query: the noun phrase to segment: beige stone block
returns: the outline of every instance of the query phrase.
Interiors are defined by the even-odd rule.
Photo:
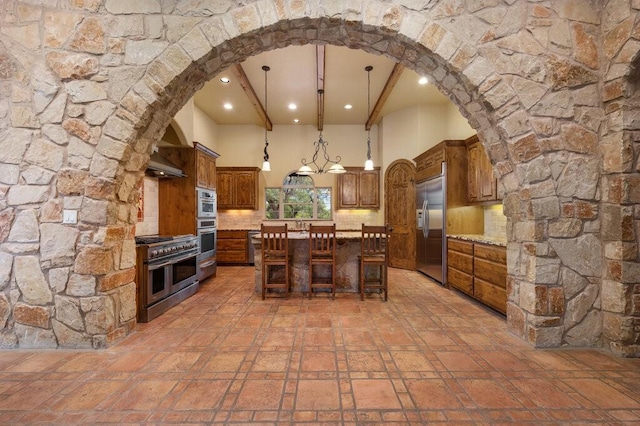
[[[119,161],[105,157],[98,153],[96,153],[92,158],[89,171],[94,176],[101,176],[107,178],[115,178],[117,175],[119,167]]]
[[[79,13],[74,13],[55,11],[47,11],[44,15],[44,43],[45,47],[58,48],[62,47],[75,28],[77,23],[83,18]]]
[[[4,25],[0,28],[0,32],[26,49],[32,51],[38,49],[40,46],[40,36],[41,36],[39,23],[31,23],[31,24],[16,26],[10,26]]]
[[[17,323],[14,325],[14,331],[18,341],[19,347],[22,349],[50,349],[58,347],[58,342],[53,331],[49,329],[44,329],[37,327],[33,327]]]
[[[136,301],[136,286],[134,282],[129,282],[128,284],[120,287],[118,291],[118,296],[120,301],[119,318],[119,323],[124,323],[136,319],[137,310]]]
[[[41,248],[40,253],[42,261],[51,260],[57,258],[72,258],[75,254],[75,247],[79,232],[76,228],[56,223],[44,223],[40,225],[41,238],[40,239]]]
[[[14,206],[44,202],[48,197],[49,187],[44,185],[14,185],[9,188],[6,198],[7,204]]]
[[[115,304],[113,300],[110,296],[99,296],[90,298],[82,299],[81,303],[81,307],[85,315],[86,332],[90,334],[102,334],[112,332],[116,327],[116,321]]]
[[[66,83],[65,87],[68,94],[74,103],[85,103],[107,99],[107,94],[104,87],[104,84],[99,82],[80,80],[74,80]]]
[[[105,9],[110,13],[116,15],[142,14],[161,13],[162,11],[160,3],[156,0],[137,0],[133,2],[118,0],[106,0],[105,5]]]
[[[8,253],[0,252],[0,289],[4,289],[9,283],[11,276],[12,269],[14,256]],[[0,297],[0,306],[2,301],[2,297]],[[0,318],[2,317],[0,314]]]
[[[53,300],[52,294],[45,279],[39,264],[39,260],[37,256],[17,256],[14,261],[14,271],[16,283],[22,294],[23,299],[26,303],[34,305],[45,305]]]
[[[38,227],[38,219],[36,215],[36,210],[31,209],[21,211],[17,214],[9,235],[9,241],[14,242],[38,242],[40,234]]]
[[[25,155],[24,159],[31,163],[52,171],[58,171],[61,167],[64,161],[65,151],[64,153],[64,148],[45,139],[37,139],[31,143]]]
[[[76,331],[66,326],[60,322],[54,319],[52,322],[54,332],[59,346],[63,348],[86,349],[92,348],[92,340],[91,336],[86,335],[78,331]]]
[[[74,267],[74,272],[81,274],[85,274],[104,275],[113,269],[113,257],[110,249],[100,247],[86,247],[81,249],[75,260]]]
[[[168,43],[165,41],[149,40],[128,40],[125,46],[125,55],[124,60],[125,64],[134,65],[146,65],[152,62],[156,58],[168,47]]]
[[[22,105],[12,105],[11,110],[11,123],[14,127],[23,128],[38,128],[40,125],[40,123],[36,116],[34,111],[31,107]]]

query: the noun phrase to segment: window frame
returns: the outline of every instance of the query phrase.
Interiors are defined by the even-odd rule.
[[[289,184],[285,184],[290,176],[297,176],[296,172],[291,172],[283,180],[282,186],[278,187],[265,187],[265,207],[264,220],[304,220],[333,221],[333,188],[330,186],[315,186],[315,182],[311,176],[302,176],[309,178],[311,182],[311,185]],[[310,190],[313,202],[311,203],[312,211],[312,217],[285,217],[285,189],[306,189]],[[269,212],[267,204],[267,194],[269,190],[278,190],[278,218],[271,218],[267,217]],[[329,218],[318,218],[318,207],[321,202],[319,194],[323,190],[327,191],[329,198]]]

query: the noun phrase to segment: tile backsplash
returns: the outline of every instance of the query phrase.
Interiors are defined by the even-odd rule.
[[[503,212],[503,205],[500,204],[493,205],[484,207],[484,234],[489,237],[506,238],[506,229],[507,219]]]
[[[137,236],[146,235],[153,235],[158,234],[159,209],[158,198],[158,179],[154,178],[145,177],[143,182],[144,188],[144,195],[143,197],[144,205],[143,209],[144,213],[144,219],[136,224],[136,229],[135,233]]]

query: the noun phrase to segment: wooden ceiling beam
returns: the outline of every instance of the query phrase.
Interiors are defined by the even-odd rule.
[[[379,115],[400,77],[405,68],[400,63],[396,63],[390,74],[386,83],[379,97],[376,102],[374,107],[365,125],[365,130],[368,131],[377,120]]]
[[[316,45],[317,71],[317,95],[318,127],[318,131],[323,131],[324,109],[324,100],[325,66],[325,45]]]
[[[262,104],[258,98],[241,65],[239,64],[234,64],[232,67],[233,72],[238,80],[249,100],[254,107],[260,118],[263,123],[268,131],[272,131],[273,126],[271,121],[266,112]]]

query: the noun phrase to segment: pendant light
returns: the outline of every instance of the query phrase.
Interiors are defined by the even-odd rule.
[[[265,141],[263,163],[262,167],[262,171],[267,172],[271,171],[269,159],[268,149],[267,126],[268,117],[267,110],[268,106],[267,93],[267,73],[270,69],[270,67],[265,65],[261,68],[263,69],[265,76],[264,80],[265,82],[265,93],[264,97],[265,109],[265,124],[264,137]]]
[[[371,152],[370,129],[370,125],[367,129],[367,161],[366,159],[364,170],[371,171],[369,170],[374,170],[373,163],[371,159]],[[368,85],[367,91],[368,95],[367,121],[371,114],[370,109],[370,72],[372,71],[373,67],[369,65],[365,67],[365,71],[367,71]]]

